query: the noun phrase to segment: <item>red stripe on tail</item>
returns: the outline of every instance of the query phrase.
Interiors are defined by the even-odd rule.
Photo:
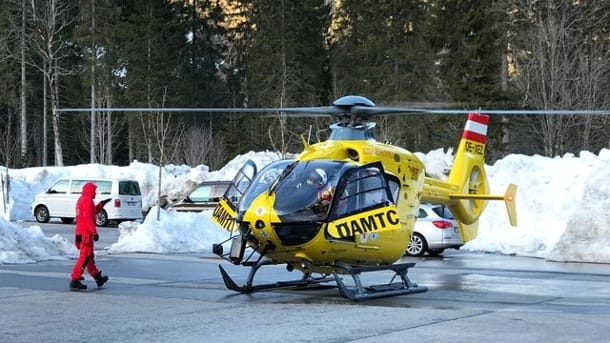
[[[468,113],[468,120],[471,120],[484,125],[488,125],[489,120],[489,116],[487,115],[477,113],[473,112],[469,112],[471,113]]]
[[[482,144],[486,144],[486,137],[488,124],[489,120],[489,116],[472,112],[468,114],[468,119],[464,131],[462,138],[466,139]]]
[[[462,138],[476,142],[482,144],[486,144],[486,140],[487,136],[485,135],[479,134],[475,132],[469,131],[464,131]]]

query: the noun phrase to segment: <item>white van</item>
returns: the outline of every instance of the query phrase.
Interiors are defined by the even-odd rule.
[[[83,185],[87,182],[92,182],[97,185],[95,203],[108,198],[113,199],[105,205],[102,211],[97,213],[96,222],[97,226],[105,226],[111,221],[117,222],[142,219],[142,199],[138,181],[126,179],[101,179],[75,178],[73,179],[60,179],[45,191],[35,196],[32,206],[32,213],[38,222],[45,223],[52,218],[60,218],[62,222],[68,224],[73,222],[75,215],[75,209],[76,203],[81,194]]]

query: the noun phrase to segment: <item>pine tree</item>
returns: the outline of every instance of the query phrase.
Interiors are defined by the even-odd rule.
[[[328,53],[325,44],[325,35],[329,23],[330,9],[324,0],[315,0],[297,1],[245,0],[240,2],[242,12],[246,18],[243,33],[244,42],[241,46],[245,49],[243,62],[246,67],[245,82],[245,105],[251,107],[273,107],[304,106],[328,104],[329,95],[328,68]],[[270,142],[273,149],[285,152],[300,148],[300,135],[313,124],[313,130],[324,128],[327,124],[309,120],[290,120],[291,131],[286,130],[286,117],[279,115],[275,119],[263,118],[244,118],[246,137],[251,137],[249,144],[243,147],[252,149],[269,148]]]
[[[443,88],[458,108],[505,108],[515,104],[514,95],[506,86],[506,55],[508,48],[506,18],[507,9],[501,2],[490,0],[477,1],[471,0],[438,0],[432,2],[431,43],[438,57],[438,74]],[[496,156],[507,149],[501,145],[508,144],[506,135],[502,133],[507,123],[506,118],[492,117],[491,130],[489,134],[488,151],[498,150],[498,154],[490,153],[489,156]],[[457,127],[461,127],[462,118],[448,118]]]
[[[433,45],[439,57],[439,74],[447,91],[454,101],[473,106],[479,106],[496,105],[499,100],[503,100],[504,95],[501,87],[501,74],[503,66],[502,58],[507,49],[506,37],[506,28],[501,24],[505,22],[505,12],[494,7],[492,0],[474,1],[463,0],[459,1],[443,0],[437,0],[433,9],[435,21],[433,25]]]
[[[406,105],[433,102],[446,101],[446,97],[438,86],[434,66],[434,54],[427,37],[429,28],[427,3],[419,0],[385,1],[376,1],[342,2],[340,7],[336,9],[332,35],[332,61],[334,89],[336,95],[360,94],[368,97],[379,105]],[[414,149],[427,149],[435,131],[428,118],[420,116],[394,116],[378,119],[378,139],[388,141]]]

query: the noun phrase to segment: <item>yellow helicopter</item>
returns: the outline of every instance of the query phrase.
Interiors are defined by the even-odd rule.
[[[378,107],[369,98],[350,94],[335,101],[332,106],[274,109],[287,113],[305,113],[335,116],[339,121],[332,125],[329,140],[309,145],[303,138],[304,150],[295,158],[272,162],[259,171],[253,161],[247,161],[239,171],[212,214],[212,220],[231,233],[228,239],[213,246],[213,252],[234,264],[249,267],[250,271],[244,286],[238,285],[220,264],[220,271],[227,288],[242,293],[290,287],[301,287],[335,282],[341,296],[356,301],[427,291],[407,277],[408,270],[416,263],[396,263],[404,254],[413,230],[421,202],[446,204],[458,223],[461,237],[465,243],[477,237],[478,221],[489,200],[504,200],[511,224],[516,225],[515,197],[516,185],[510,184],[503,195],[490,195],[484,164],[488,115],[470,112],[446,181],[426,176],[424,163],[414,154],[402,148],[376,141],[373,134],[375,125],[369,118],[379,115],[430,112],[426,110],[394,107]],[[294,280],[254,285],[254,276],[260,268],[268,265],[286,265],[287,271],[300,270],[303,276]],[[374,271],[390,271],[393,275],[388,283],[364,286],[360,274]],[[343,281],[345,276],[351,276],[353,283]]]

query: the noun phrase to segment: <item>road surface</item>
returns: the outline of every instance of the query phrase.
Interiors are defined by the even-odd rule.
[[[0,342],[353,342],[520,342],[607,342],[610,329],[610,265],[555,263],[532,258],[454,251],[448,251],[443,258],[404,258],[404,262],[417,262],[409,273],[411,280],[429,288],[428,292],[355,303],[340,297],[336,288],[321,288],[310,290],[280,290],[250,294],[239,294],[225,289],[217,266],[221,263],[239,284],[244,282],[248,269],[231,265],[211,255],[192,254],[178,255],[131,254],[108,255],[103,249],[118,238],[117,227],[100,228],[101,239],[96,254],[97,263],[110,278],[106,287],[97,290],[89,277],[86,281],[90,289],[87,293],[68,291],[68,276],[74,260],[50,261],[20,265],[0,265]],[[262,268],[255,281],[265,283],[301,276],[296,272],[288,273],[282,266]],[[42,228],[48,236],[59,234],[71,239],[73,225],[45,224]],[[373,274],[362,278],[364,282],[385,280],[386,275]]]

